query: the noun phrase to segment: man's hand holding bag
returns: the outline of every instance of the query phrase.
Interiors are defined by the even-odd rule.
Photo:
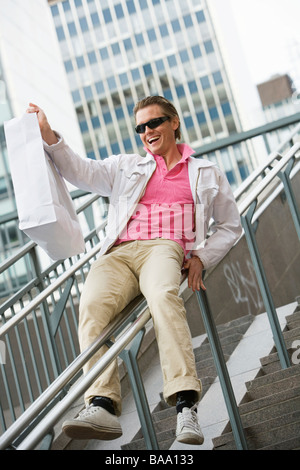
[[[34,241],[54,260],[63,259],[84,252],[85,245],[81,227],[68,190],[64,181],[47,154],[45,153],[37,117],[35,113],[26,114],[21,117],[13,119],[5,123],[5,133],[9,160],[19,219],[19,227],[28,237]]]

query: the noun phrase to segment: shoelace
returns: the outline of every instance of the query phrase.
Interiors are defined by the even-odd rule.
[[[86,416],[91,415],[98,411],[98,407],[96,407],[91,404],[89,405],[79,413],[78,417],[82,416]]]
[[[191,408],[190,409],[190,413],[187,412],[185,413],[182,412],[178,414],[179,426],[181,428],[186,427],[194,429],[196,426],[198,429],[199,425],[197,415],[195,411],[195,409],[197,405],[195,405]]]

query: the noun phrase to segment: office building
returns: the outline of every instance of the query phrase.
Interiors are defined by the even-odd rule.
[[[183,140],[190,143],[196,151],[201,149],[201,145],[240,131],[242,127],[238,103],[235,98],[221,52],[209,5],[205,0],[91,0],[48,0],[75,109],[82,134],[87,156],[94,159],[104,159],[110,154],[142,152],[140,138],[134,132],[133,108],[136,101],[148,95],[160,94],[171,100],[180,113]],[[231,153],[223,151],[218,155],[210,155],[226,173],[231,184],[235,188],[248,174],[255,165],[246,149],[236,146]]]

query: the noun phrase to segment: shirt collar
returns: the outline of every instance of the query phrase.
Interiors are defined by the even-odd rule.
[[[195,153],[195,152],[188,144],[184,144],[177,144],[177,147],[179,151],[182,156],[182,159],[179,161],[181,162],[185,162],[191,155]],[[159,156],[154,154],[147,148],[147,147],[143,147],[146,152],[154,157]]]

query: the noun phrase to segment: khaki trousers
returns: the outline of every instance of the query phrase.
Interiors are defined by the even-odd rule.
[[[87,278],[80,301],[79,334],[80,347],[82,351],[87,348],[122,309],[134,298],[142,292],[147,300],[154,326],[159,352],[164,384],[164,398],[169,405],[176,405],[176,392],[184,390],[195,390],[200,400],[201,390],[201,383],[197,376],[190,332],[186,319],[186,312],[182,300],[178,295],[181,276],[181,270],[184,254],[180,245],[176,242],[164,239],[130,241],[112,248],[108,253],[98,258],[93,264]],[[115,360],[101,375],[86,392],[85,399],[88,404],[93,396],[106,396],[113,400],[117,415],[121,415],[121,392],[117,364]],[[105,345],[88,362],[84,368],[85,374],[108,349]]]

